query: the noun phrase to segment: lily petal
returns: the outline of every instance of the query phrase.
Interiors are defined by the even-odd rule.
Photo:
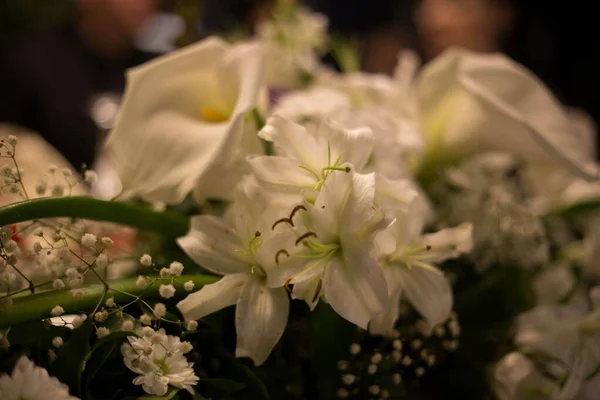
[[[441,271],[431,266],[420,263],[412,266],[410,269],[403,266],[393,266],[401,276],[402,285],[407,298],[415,308],[418,311],[425,317],[431,326],[445,322],[448,318],[452,309],[453,301],[452,291],[449,283],[447,279]]]
[[[400,304],[402,293],[402,286],[401,277],[397,272],[398,268],[388,266],[383,269],[387,284],[389,297],[386,307],[383,313],[376,315],[369,323],[369,332],[373,335],[380,335],[390,337],[392,336],[395,324],[400,314]]]
[[[204,268],[216,273],[223,275],[244,272],[249,272],[248,265],[236,251],[243,247],[235,232],[224,223],[220,218],[209,215],[201,215],[191,218],[191,229],[186,236],[177,239],[177,242],[184,252],[198,264]]]
[[[245,284],[238,301],[236,311],[236,322],[237,338],[236,357],[250,357],[257,366],[264,363],[283,334],[287,323],[289,311],[289,298],[284,288],[269,289],[260,278],[252,277]]]
[[[387,285],[383,273],[375,260],[369,254],[368,250],[355,247],[344,251],[344,264],[336,257],[326,269],[323,283],[326,299],[337,313],[344,318],[362,328],[366,330],[370,320],[375,316],[383,312],[388,300]]]
[[[316,143],[316,139],[311,135],[307,131],[304,127],[288,119],[278,115],[274,115],[268,119],[264,128],[259,132],[259,136],[265,140],[273,142],[276,148],[278,154],[295,159],[303,166],[317,173],[322,167],[318,161],[320,159],[315,155]]]
[[[357,171],[361,171],[367,163],[373,151],[373,133],[371,129],[367,127],[352,129],[345,129],[340,125],[332,121],[323,121],[319,127],[318,136],[326,138],[328,140],[331,150],[331,163],[335,162],[339,157],[345,162],[352,164]]]
[[[438,263],[449,259],[456,258],[463,254],[470,252],[473,247],[473,226],[469,223],[464,223],[454,228],[447,228],[431,234],[425,235],[419,240],[430,249],[426,251],[427,261],[433,263]]]
[[[205,285],[202,289],[187,296],[184,300],[180,301],[177,305],[185,320],[196,320],[234,304],[238,301],[243,287],[250,275],[246,274],[232,274],[224,277],[216,283]]]
[[[248,162],[252,170],[260,181],[270,186],[274,186],[278,189],[282,186],[287,187],[297,192],[298,189],[314,188],[319,180],[309,172],[302,168],[298,161],[294,159],[280,156],[254,156],[248,158]]]

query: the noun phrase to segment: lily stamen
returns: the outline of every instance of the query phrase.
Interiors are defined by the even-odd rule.
[[[310,231],[306,233],[297,238],[295,245],[297,245],[305,239],[310,238],[308,237],[313,237],[317,238],[317,237],[316,233]]]

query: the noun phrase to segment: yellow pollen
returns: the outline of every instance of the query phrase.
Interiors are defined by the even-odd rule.
[[[210,107],[201,107],[200,114],[203,120],[210,122],[217,123],[227,121],[229,117],[228,115],[214,108]]]

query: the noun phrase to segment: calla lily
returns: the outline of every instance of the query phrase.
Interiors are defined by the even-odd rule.
[[[232,305],[236,304],[236,315],[235,320],[237,335],[236,357],[250,357],[257,366],[264,363],[284,332],[289,314],[289,300],[287,292],[283,286],[272,288],[266,287],[268,266],[274,263],[274,258],[269,246],[264,246],[262,242],[269,241],[270,228],[264,224],[269,220],[268,215],[259,212],[260,208],[252,194],[239,190],[234,204],[224,219],[209,215],[202,215],[192,218],[191,228],[188,234],[178,240],[178,244],[196,263],[213,272],[224,276],[220,281],[203,287],[200,291],[191,294],[176,305],[186,320],[195,320]]]
[[[130,70],[127,75],[128,81],[123,104],[118,116],[116,126],[108,138],[107,149],[123,186],[122,196],[139,196],[149,201],[175,203],[181,202],[192,189],[197,188],[207,195],[221,195],[212,191],[215,181],[231,170],[243,149],[238,148],[244,140],[244,114],[255,107],[262,84],[263,70],[263,54],[259,44],[249,43],[232,46],[217,38],[209,38],[195,45],[190,46]]]
[[[454,228],[444,229],[436,233],[421,235],[426,215],[418,209],[423,205],[415,201],[410,209],[398,212],[396,223],[377,235],[377,244],[382,255],[381,263],[388,287],[389,297],[386,310],[374,318],[369,325],[370,332],[374,334],[391,335],[399,313],[400,300],[404,294],[408,300],[427,320],[431,327],[448,320],[452,307],[452,290],[446,276],[433,265],[448,259],[455,258],[472,249],[472,225],[464,224]]]
[[[529,161],[559,165],[586,179],[599,179],[600,172],[593,162],[593,153],[577,130],[580,125],[572,122],[566,111],[539,79],[523,67],[501,54],[480,54],[460,49],[450,49],[426,66],[417,78],[416,89],[423,126],[428,141],[430,162],[450,161],[477,152],[488,150],[505,151]]]

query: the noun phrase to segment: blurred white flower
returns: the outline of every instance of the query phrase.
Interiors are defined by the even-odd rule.
[[[451,48],[430,63],[418,74],[416,87],[423,127],[426,135],[430,163],[442,163],[483,151],[504,151],[528,161],[559,165],[582,177],[597,180],[600,176],[598,168],[593,161],[593,151],[577,131],[581,124],[573,123],[562,106],[540,80],[523,67],[501,54],[481,54],[462,49]]]
[[[223,196],[212,191],[217,182],[233,167],[238,159],[243,159],[246,149],[241,148],[241,143],[246,141],[244,114],[254,108],[262,85],[263,71],[263,52],[257,43],[247,43],[231,46],[216,38],[208,38],[196,44],[174,52],[129,71],[127,88],[117,122],[107,141],[107,149],[123,186],[123,196],[139,196],[152,202],[179,203],[194,187],[204,196]],[[258,139],[251,135],[258,146]]]
[[[37,366],[30,360],[23,355],[17,362],[13,370],[11,375],[0,375],[0,398],[3,400],[20,400],[24,399],[31,400],[45,400],[49,399],[56,400],[77,400],[77,398],[69,395],[69,391],[68,387],[60,382],[54,377],[50,377],[46,369]]]

